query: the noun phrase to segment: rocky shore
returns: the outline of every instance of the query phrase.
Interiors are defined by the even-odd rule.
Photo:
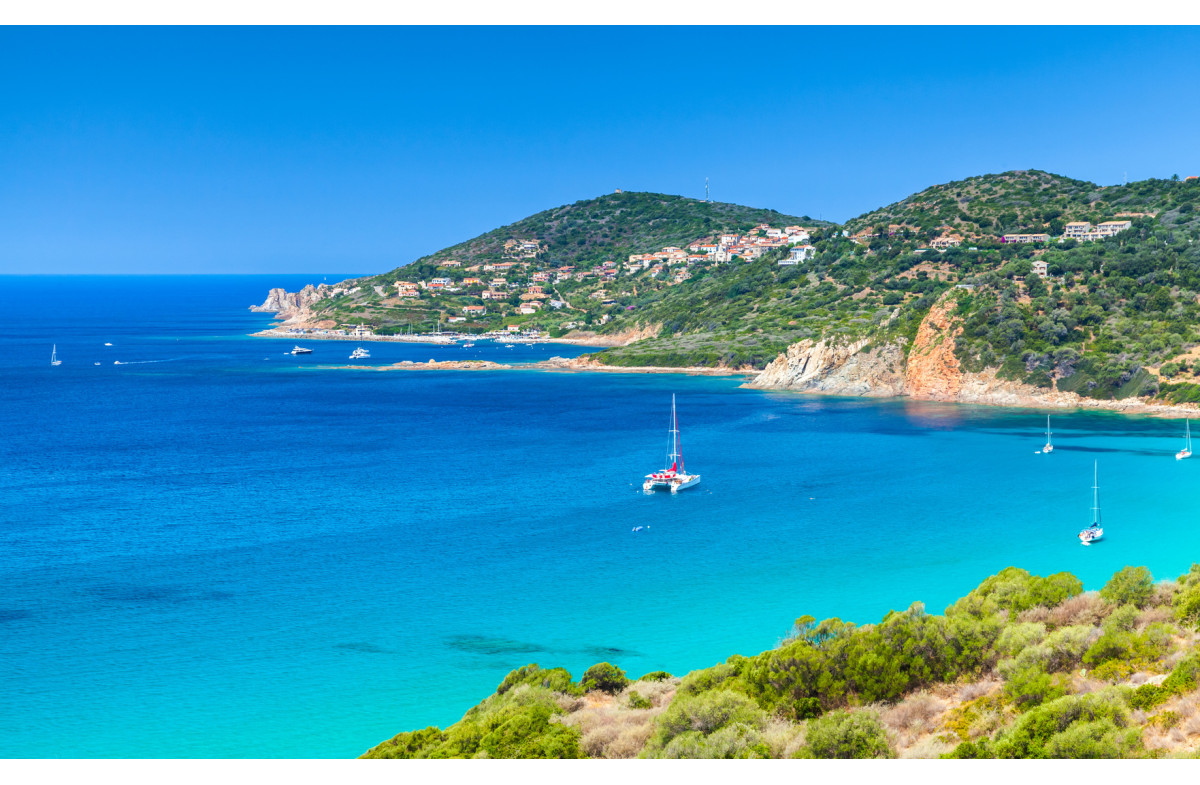
[[[913,399],[1014,407],[1111,410],[1123,413],[1173,417],[1194,416],[1199,409],[1193,404],[1172,405],[1135,398],[1104,400],[1089,398],[1073,393],[996,378],[996,368],[977,373],[963,371],[955,354],[955,340],[961,329],[951,315],[952,303],[946,295],[926,315],[907,354],[898,342],[875,347],[864,340],[846,343],[806,340],[792,345],[746,385],[751,388],[846,396],[877,397],[908,397]]]

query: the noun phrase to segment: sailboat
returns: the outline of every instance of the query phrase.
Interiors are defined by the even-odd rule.
[[[370,355],[369,351],[363,348],[361,345],[353,351],[349,357],[349,359],[369,359]]]
[[[1190,432],[1190,419],[1187,419],[1185,427],[1185,444],[1183,449],[1176,453],[1175,458],[1179,460],[1191,457],[1192,454]]]
[[[1049,416],[1047,415],[1046,435],[1047,441],[1042,450],[1043,453],[1049,453],[1053,451],[1054,447],[1053,448],[1051,437],[1052,433],[1050,427]]]
[[[1078,537],[1083,545],[1090,545],[1091,543],[1102,539],[1104,533],[1101,524],[1100,508],[1098,498],[1098,461],[1094,465],[1093,504],[1093,520],[1090,526],[1080,531]]]
[[[672,410],[669,433],[669,452],[667,456],[667,463],[668,467],[658,472],[646,475],[642,490],[650,492],[658,488],[669,489],[671,493],[676,493],[681,490],[698,485],[701,479],[700,475],[693,475],[687,474],[684,465],[675,404],[675,396],[672,395]]]
[[[56,353],[56,345],[52,345],[52,354],[50,362],[51,366],[61,366],[62,361],[57,358]]]

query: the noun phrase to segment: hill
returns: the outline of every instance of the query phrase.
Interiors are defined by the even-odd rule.
[[[721,664],[676,678],[660,670],[631,681],[615,664],[597,663],[577,682],[562,668],[544,669],[533,663],[509,673],[494,693],[451,726],[402,733],[366,752],[366,758],[636,758],[1147,758],[1200,756],[1200,652],[1196,630],[1200,617],[1200,563],[1176,581],[1155,584],[1146,568],[1124,568],[1098,592],[1083,593],[1081,581],[1066,572],[1040,578],[1012,566],[993,576],[938,615],[928,614],[920,602],[868,626],[802,615],[778,647],[754,656],[734,655]]]
[[[416,260],[413,265],[436,264],[446,260],[460,260],[464,265],[509,259],[504,243],[512,240],[537,239],[539,250],[535,259],[548,266],[595,264],[608,260],[623,260],[631,254],[657,251],[664,247],[685,247],[692,241],[724,232],[742,233],[760,224],[779,226],[801,224],[806,226],[824,223],[810,218],[785,215],[776,211],[655,193],[628,192],[609,194],[544,211]]]
[[[310,320],[345,325],[364,323],[383,333],[450,325],[472,334],[513,326],[552,335],[637,336],[636,342],[597,353],[598,361],[612,365],[764,367],[806,340],[876,352],[887,346],[886,364],[906,374],[914,342],[932,312],[947,335],[934,372],[957,375],[949,388],[1010,384],[1028,392],[1070,393],[1098,399],[1159,397],[1171,403],[1200,401],[1200,243],[1200,181],[1161,178],[1108,187],[1030,169],[976,177],[936,186],[837,226],[769,211],[654,194],[614,194],[549,210],[386,273],[330,289],[311,307]],[[778,232],[804,226],[804,236],[778,237]],[[872,387],[858,380],[838,392]]]

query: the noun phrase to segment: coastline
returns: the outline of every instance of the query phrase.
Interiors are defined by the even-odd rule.
[[[492,338],[467,334],[456,334],[456,337],[440,337],[431,334],[415,335],[374,335],[363,337],[323,334],[318,333],[299,335],[274,328],[251,333],[247,337],[282,339],[297,341],[308,341],[315,340],[360,343],[374,342],[381,343],[393,342],[438,345],[450,345],[462,340],[500,342]],[[555,338],[533,338],[523,337],[513,340],[525,344],[559,344],[605,348],[625,345],[625,341],[618,338],[611,339],[601,336],[574,338],[567,337]]]
[[[758,372],[726,368],[646,366],[624,367],[600,365],[596,363],[557,357],[548,360],[524,363],[501,363],[485,360],[456,360],[419,362],[407,361],[385,365],[375,366],[345,364],[333,365],[301,366],[301,369],[318,370],[347,370],[384,372],[395,371],[426,371],[435,370],[468,371],[504,370],[521,371],[541,371],[579,373],[598,372],[644,374],[676,374],[694,376],[750,376]]]

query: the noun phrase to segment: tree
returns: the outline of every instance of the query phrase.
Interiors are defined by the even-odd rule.
[[[1143,566],[1136,567],[1126,567],[1114,574],[1100,591],[1101,597],[1116,606],[1131,604],[1139,608],[1144,608],[1154,593],[1153,579],[1149,570]]]
[[[624,671],[610,663],[604,662],[592,666],[585,672],[581,682],[586,691],[598,690],[612,694],[619,692],[630,683]]]

